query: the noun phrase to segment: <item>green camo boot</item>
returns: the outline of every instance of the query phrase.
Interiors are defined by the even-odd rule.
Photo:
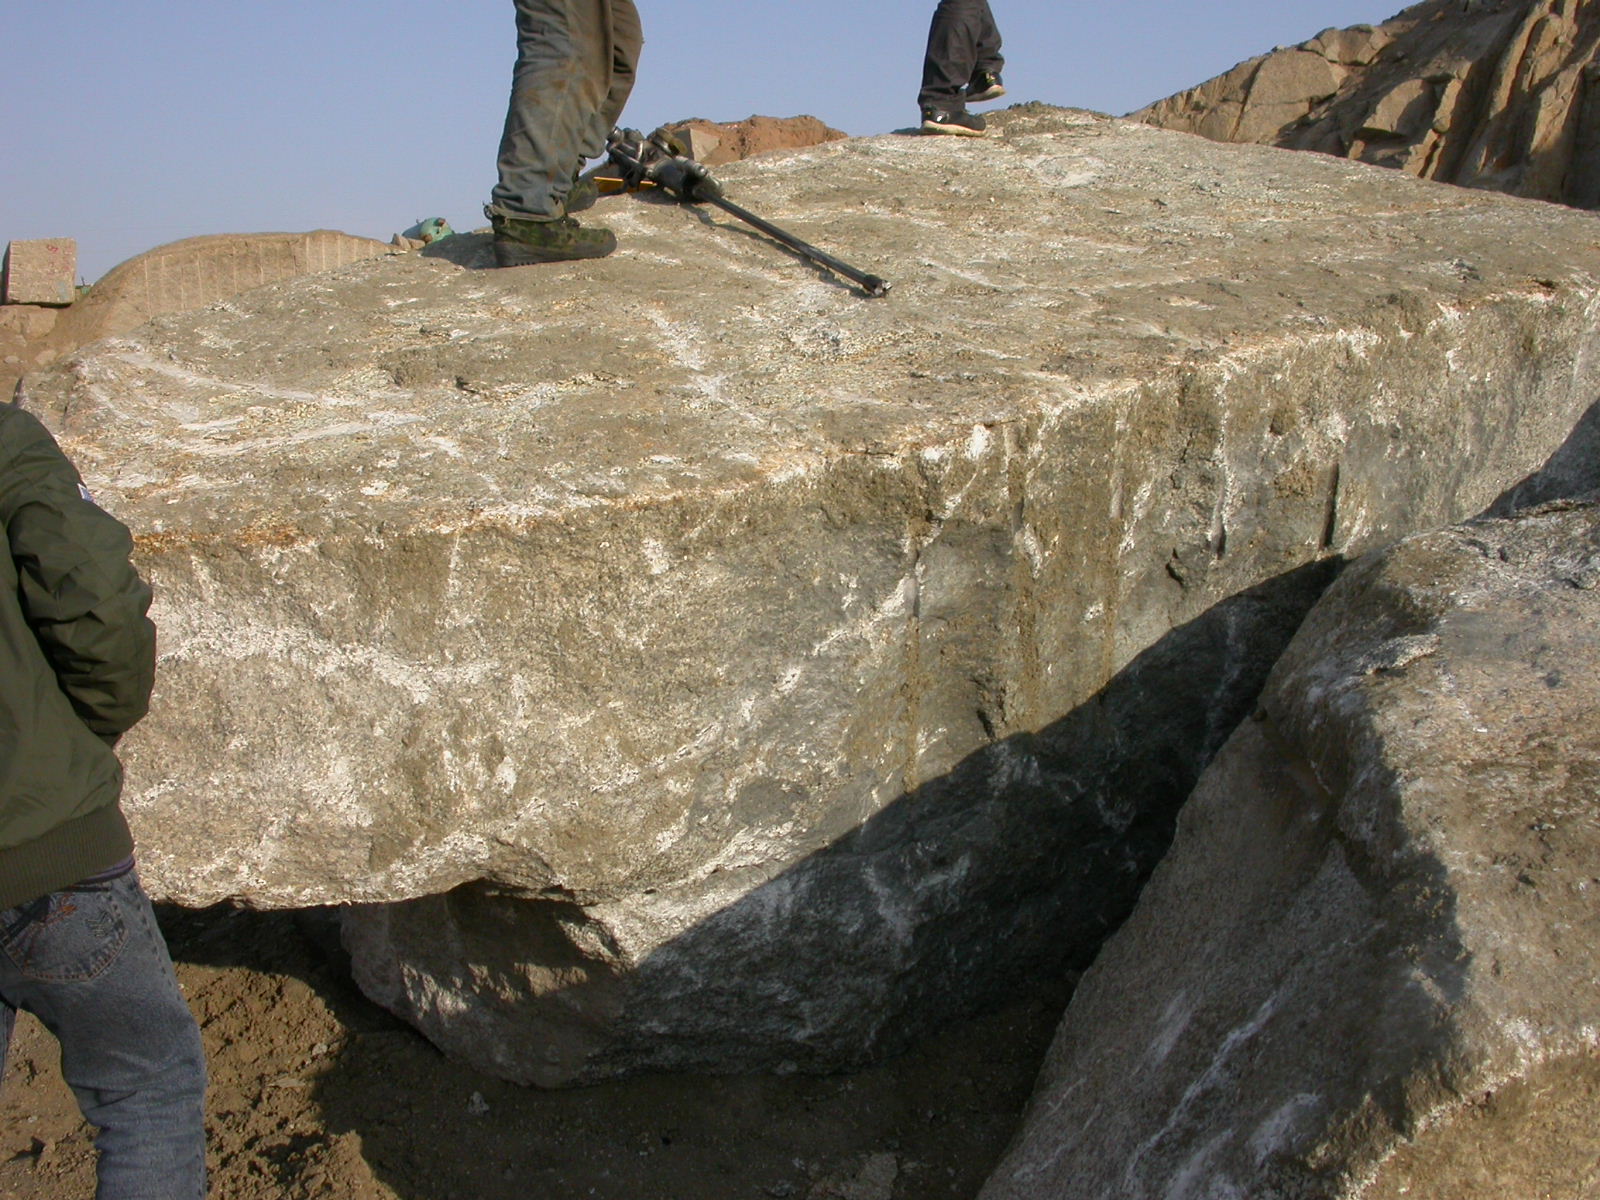
[[[595,177],[588,175],[577,176],[565,200],[565,213],[569,215],[593,207],[599,197],[599,189]]]
[[[494,237],[493,245],[497,266],[513,267],[579,259],[599,258],[610,254],[616,247],[616,238],[609,230],[595,227],[585,228],[572,218],[564,217],[548,220],[526,220],[490,213]]]

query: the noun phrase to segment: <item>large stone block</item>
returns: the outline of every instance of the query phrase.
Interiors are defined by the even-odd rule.
[[[455,1052],[513,1077],[558,1083],[646,1066],[830,1068],[864,1060],[1099,945],[1165,847],[1175,812],[1341,557],[1475,513],[1543,461],[1600,393],[1599,254],[1587,216],[1312,156],[1212,143],[1088,115],[1030,106],[1001,115],[988,141],[885,136],[777,155],[725,171],[733,198],[895,282],[888,299],[869,302],[718,216],[626,196],[601,202],[623,248],[601,262],[495,272],[482,236],[259,289],[199,314],[163,317],[30,381],[33,396],[106,504],[131,524],[156,591],[163,658],[152,716],[124,741],[128,804],[151,888],[182,903],[357,904],[347,928],[364,984]]]
[[[12,305],[40,305],[63,306],[73,304],[76,294],[77,270],[77,249],[75,240],[68,238],[14,240],[8,244],[0,274],[4,287],[0,301]]]
[[[1079,988],[1045,1065],[1024,1130],[981,1195],[984,1200],[1108,1200],[1144,1196],[1294,1197],[1312,1200],[1539,1197],[1573,1200],[1595,1195],[1600,1145],[1600,913],[1600,845],[1595,822],[1600,770],[1600,506],[1593,498],[1417,537],[1350,567],[1318,606],[1273,674],[1257,720],[1245,722],[1209,769],[1183,812],[1173,850]]]

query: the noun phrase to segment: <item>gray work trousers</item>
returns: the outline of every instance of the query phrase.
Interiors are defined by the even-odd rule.
[[[600,156],[632,89],[643,39],[640,19],[633,0],[515,0],[518,52],[506,122],[498,153],[499,180],[491,195],[490,212],[526,219],[554,219],[562,216],[573,178],[588,160]]]
[[[963,89],[979,69],[998,75],[1002,71],[1001,37],[987,0],[940,0],[932,19],[927,46],[919,105],[957,112],[964,111]]]

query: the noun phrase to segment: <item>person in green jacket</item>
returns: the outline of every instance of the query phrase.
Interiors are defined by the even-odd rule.
[[[154,675],[156,630],[146,615],[152,595],[131,564],[132,539],[125,527],[94,504],[76,471],[39,420],[13,405],[0,407],[0,519],[9,552],[0,556],[0,1006],[0,1063],[4,1058],[18,1009],[34,1013],[61,1043],[62,1072],[87,1120],[98,1128],[98,1200],[202,1200],[205,1191],[204,1060],[200,1036],[136,872],[131,834],[119,806],[123,772],[112,747],[147,711]]]

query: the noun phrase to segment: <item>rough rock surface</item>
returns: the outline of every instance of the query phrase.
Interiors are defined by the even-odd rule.
[[[0,267],[0,303],[7,305],[69,305],[75,300],[77,279],[77,243],[70,237],[11,241],[7,246]]]
[[[0,401],[11,400],[15,386],[31,371],[50,365],[92,341],[128,331],[158,315],[199,308],[265,284],[341,266],[383,253],[395,253],[395,247],[374,240],[326,230],[306,233],[232,234],[191,238],[161,246],[122,263],[102,277],[82,300],[67,308],[42,309],[0,305]],[[48,322],[32,314],[49,312]]]
[[[982,1194],[983,1200],[1078,1200],[1161,1196],[1580,1200],[1600,1193],[1600,838],[1600,506],[1593,497],[1416,537],[1348,568],[1312,614],[1270,679],[1257,720],[1247,720],[1211,766],[1181,816],[1173,850],[1078,989],[1049,1056],[1024,1130]]]
[[[1219,140],[1254,142],[1345,156],[1448,182],[1592,208],[1600,206],[1600,94],[1595,88],[1600,32],[1600,3],[1595,0],[1432,0],[1410,7],[1381,26],[1326,31],[1310,41],[1249,60],[1213,80],[1134,113],[1135,118]]]
[[[99,279],[84,298],[63,313],[49,337],[50,348],[64,353],[104,337],[126,333],[156,316],[200,308],[263,285],[303,275],[334,269],[371,257],[394,253],[394,248],[380,241],[329,230],[301,233],[218,234],[185,239],[160,246],[121,263]]]
[[[811,116],[776,118],[755,115],[742,121],[719,123],[696,118],[671,123],[666,127],[688,137],[692,156],[707,165],[716,166],[778,150],[801,149],[846,138],[844,133]]]
[[[152,888],[189,904],[237,895],[259,905],[409,901],[352,912],[346,929],[364,985],[453,1051],[511,1077],[556,1082],[654,1065],[830,1068],[861,1061],[1099,945],[1165,847],[1174,814],[1325,582],[1332,559],[1472,515],[1543,461],[1600,393],[1599,249],[1584,215],[1264,147],[1220,146],[1092,115],[1028,107],[1003,113],[986,143],[902,135],[840,142],[725,169],[731,196],[895,282],[889,298],[869,302],[729,220],[631,196],[606,199],[595,213],[622,236],[618,254],[589,264],[493,272],[478,236],[275,286],[203,313],[163,318],[39,377],[32,393],[107,505],[132,524],[156,591],[163,657],[153,715],[125,741],[129,806]]]
[[[32,367],[40,364],[35,361],[35,348],[50,331],[59,317],[61,310],[54,306],[0,305],[0,402],[10,401],[15,383]]]

